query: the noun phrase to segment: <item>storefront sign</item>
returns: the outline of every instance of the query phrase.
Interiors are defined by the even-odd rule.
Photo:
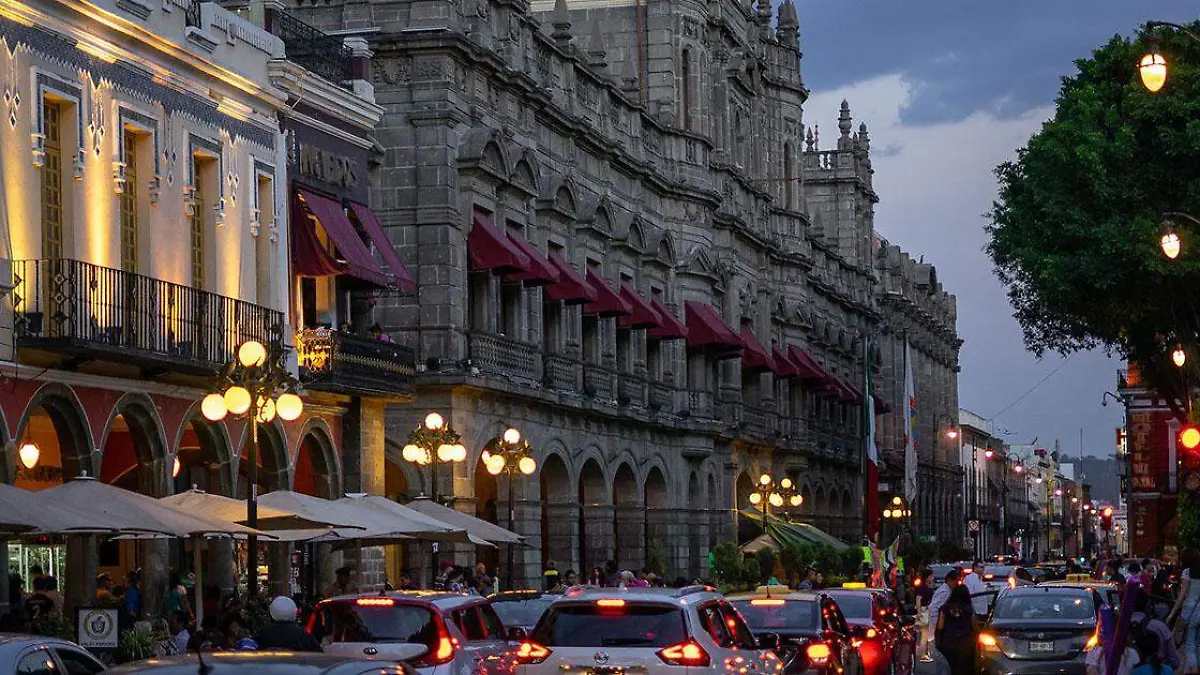
[[[360,170],[356,161],[348,157],[324,150],[309,144],[300,142],[298,146],[296,161],[298,173],[302,176],[342,187],[353,188],[358,185]]]
[[[102,649],[115,648],[119,646],[118,631],[118,610],[114,608],[90,608],[82,607],[77,609],[77,629],[78,645],[88,649]]]

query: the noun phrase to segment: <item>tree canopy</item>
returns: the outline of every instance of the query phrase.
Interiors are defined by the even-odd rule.
[[[1153,95],[1142,87],[1135,68],[1144,50],[1141,40],[1117,36],[1087,58],[1076,61],[1077,73],[1063,78],[1054,115],[1012,160],[996,167],[1000,193],[990,212],[988,251],[1023,329],[1026,347],[1039,356],[1102,347],[1137,364],[1147,384],[1171,400],[1183,399],[1184,379],[1170,358],[1177,343],[1188,353],[1187,369],[1200,374],[1200,227],[1177,219],[1184,250],[1177,260],[1167,260],[1159,246],[1160,226],[1167,212],[1184,212],[1200,218],[1200,45],[1171,29],[1158,29],[1170,72],[1165,88]],[[1188,27],[1200,34],[1200,22]]]

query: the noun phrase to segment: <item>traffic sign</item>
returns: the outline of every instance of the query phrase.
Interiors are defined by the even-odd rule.
[[[968,521],[968,530],[972,532],[978,532],[980,528],[980,523],[978,519],[972,519]]]

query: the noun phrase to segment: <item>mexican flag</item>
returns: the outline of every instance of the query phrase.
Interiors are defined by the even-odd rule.
[[[865,412],[866,448],[866,464],[864,468],[865,484],[864,490],[866,535],[875,542],[880,531],[879,478],[879,453],[876,441],[873,362],[870,347],[864,339],[865,359],[865,399],[863,408]]]

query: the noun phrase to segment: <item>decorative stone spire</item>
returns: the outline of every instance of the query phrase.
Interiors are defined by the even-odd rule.
[[[806,148],[805,149],[806,152],[814,152],[816,149],[816,144],[812,127],[809,127],[806,134],[805,141]]]
[[[870,139],[867,126],[865,122],[862,122],[859,127],[858,138],[860,148],[865,152],[869,151],[870,147]]]
[[[844,99],[841,104],[838,127],[839,125],[840,135],[838,142],[838,150],[847,150],[852,149],[853,143],[850,134],[852,127],[852,119],[849,106],[848,101]]]
[[[604,40],[600,21],[592,21],[592,34],[589,40],[588,58],[589,56],[588,64],[599,73],[603,74],[607,69],[608,65],[607,58],[607,53],[604,47]]]
[[[774,13],[772,6],[771,0],[758,0],[757,11],[757,16],[760,23],[769,26],[770,21]],[[769,38],[770,31],[762,31],[763,38]]]
[[[640,102],[639,99],[640,90],[637,70],[636,66],[637,56],[631,49],[629,57],[626,61],[625,73],[622,79],[622,90],[632,99],[636,102]]]
[[[552,21],[553,31],[551,36],[559,47],[565,50],[569,50],[573,37],[570,31],[571,24],[567,0],[556,0],[552,17]]]
[[[788,46],[798,48],[799,42],[798,36],[799,32],[799,25],[797,12],[792,0],[786,0],[779,6],[778,17],[778,24],[777,37],[780,42]]]

